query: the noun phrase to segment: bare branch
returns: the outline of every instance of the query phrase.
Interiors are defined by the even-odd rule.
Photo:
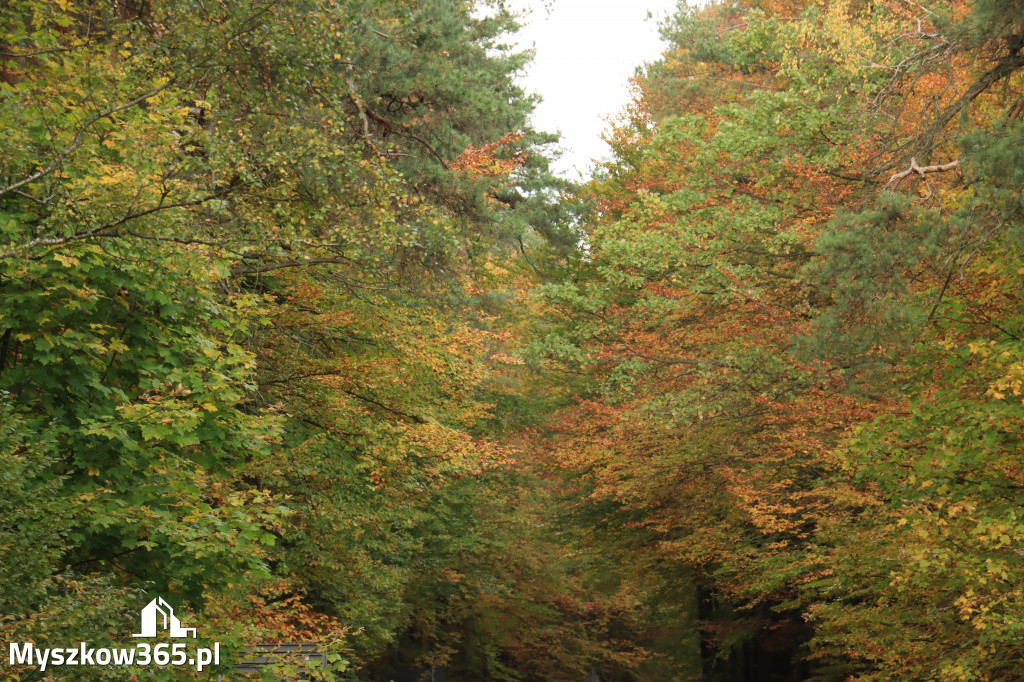
[[[956,169],[960,166],[961,160],[959,159],[945,164],[931,165],[922,167],[918,165],[916,158],[912,158],[910,167],[903,171],[892,175],[886,185],[886,189],[893,185],[914,174],[924,177],[926,173],[945,172]]]
[[[362,136],[364,141],[372,150],[377,151],[370,138],[369,123],[361,101],[356,92],[356,87],[351,78],[347,78],[346,83],[350,89],[350,97],[357,109],[363,124],[363,131]]]
[[[372,144],[368,118],[372,119],[383,126],[386,134],[392,134],[414,140],[419,143],[429,151],[444,168],[449,168],[449,164],[431,144],[419,135],[397,129],[393,123],[384,117],[376,113],[359,98],[354,82],[350,78],[345,80],[350,89],[349,96],[357,108],[363,125],[362,139],[376,153],[378,149]]]
[[[318,257],[284,261],[280,261],[258,266],[244,266],[231,269],[231,276],[239,276],[262,273],[282,269],[300,267],[304,267],[323,264],[342,264],[351,263],[350,259],[343,257]]]

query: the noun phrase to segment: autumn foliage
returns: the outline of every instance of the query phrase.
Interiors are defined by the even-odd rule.
[[[562,469],[568,494],[581,499],[576,513],[592,551],[612,552],[625,567],[616,576],[621,585],[658,585],[646,609],[648,628],[633,635],[657,646],[699,628],[688,657],[654,659],[640,668],[640,678],[773,679],[769,675],[798,675],[800,679],[1015,679],[1020,660],[1020,439],[1019,330],[1020,126],[1024,33],[1012,3],[724,3],[681,11],[662,27],[670,49],[635,80],[635,100],[607,136],[615,155],[578,195],[592,208],[585,237],[586,253],[564,281],[545,285],[540,292],[555,329],[533,344],[539,359],[580,377],[578,399],[552,421],[552,441],[537,455]],[[658,599],[683,583],[697,603],[683,614],[659,615]]]
[[[124,644],[150,595],[161,594],[228,652],[221,674],[254,642],[317,642],[329,660],[319,679],[580,680],[780,680],[1020,680],[1024,631],[1024,313],[1024,23],[1016,0],[730,1],[681,8],[661,25],[667,50],[632,81],[633,100],[606,133],[613,154],[579,187],[548,173],[550,136],[530,128],[531,99],[512,78],[527,60],[504,45],[517,20],[500,1],[83,2],[15,0],[0,12],[0,631],[9,642]],[[137,670],[81,669],[82,679],[131,679]],[[190,670],[153,669],[153,679],[182,679]],[[38,680],[30,665],[3,674]]]

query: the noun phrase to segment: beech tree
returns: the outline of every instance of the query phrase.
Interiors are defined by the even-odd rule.
[[[1012,457],[1019,435],[1012,398],[1019,301],[1010,291],[1016,285],[1018,212],[1016,156],[1021,89],[1020,25],[1008,5],[993,3],[794,4],[730,2],[681,11],[663,26],[670,48],[636,80],[637,98],[608,136],[615,155],[580,196],[591,205],[585,255],[565,280],[541,289],[554,328],[534,348],[552,366],[581,376],[578,403],[552,423],[558,444],[537,454],[562,466],[570,494],[584,496],[577,523],[594,529],[592,551],[612,551],[628,568],[618,580],[650,590],[649,628],[633,635],[654,647],[700,628],[707,658],[667,657],[639,677],[738,676],[750,665],[822,679],[1011,679],[1018,594],[1011,567],[1019,489]],[[683,585],[695,605],[672,612],[657,607]]]
[[[5,594],[36,580],[40,586],[9,604],[17,617],[2,626],[11,639],[115,641],[128,635],[144,593],[165,594],[232,647],[268,638],[325,640],[336,670],[370,663],[398,636],[437,610],[417,595],[447,585],[492,542],[502,541],[479,515],[507,459],[479,426],[490,416],[484,384],[500,325],[489,325],[469,287],[481,266],[543,240],[530,221],[556,236],[562,218],[551,197],[564,183],[547,174],[545,144],[555,138],[531,130],[526,118],[534,102],[511,81],[526,60],[500,42],[516,21],[500,4],[483,14],[473,4],[356,2],[126,3],[23,0],[2,12],[0,142],[5,150],[0,196],[3,261],[0,360],[6,440],[13,452],[12,499],[24,510],[3,520],[5,549],[43,542],[38,560],[3,571]],[[472,604],[487,587],[482,579],[448,598]]]

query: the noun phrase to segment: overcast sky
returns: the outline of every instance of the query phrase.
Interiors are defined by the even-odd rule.
[[[535,128],[562,132],[562,146],[568,150],[555,167],[563,174],[576,179],[577,171],[586,173],[592,159],[604,157],[610,152],[600,135],[607,127],[607,118],[620,112],[629,99],[628,80],[640,64],[657,59],[664,47],[658,35],[657,20],[676,9],[677,0],[512,0],[509,4],[516,9],[532,8],[518,37],[520,48],[536,48],[535,61],[520,82],[527,90],[541,95],[544,100],[534,114]]]

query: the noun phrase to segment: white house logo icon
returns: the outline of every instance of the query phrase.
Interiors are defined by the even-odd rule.
[[[173,608],[160,597],[156,597],[141,612],[141,633],[131,635],[135,637],[157,637],[158,615],[162,615],[162,628],[169,631],[170,638],[187,638],[191,632],[192,638],[196,637],[196,628],[182,628],[179,620],[174,614]]]

